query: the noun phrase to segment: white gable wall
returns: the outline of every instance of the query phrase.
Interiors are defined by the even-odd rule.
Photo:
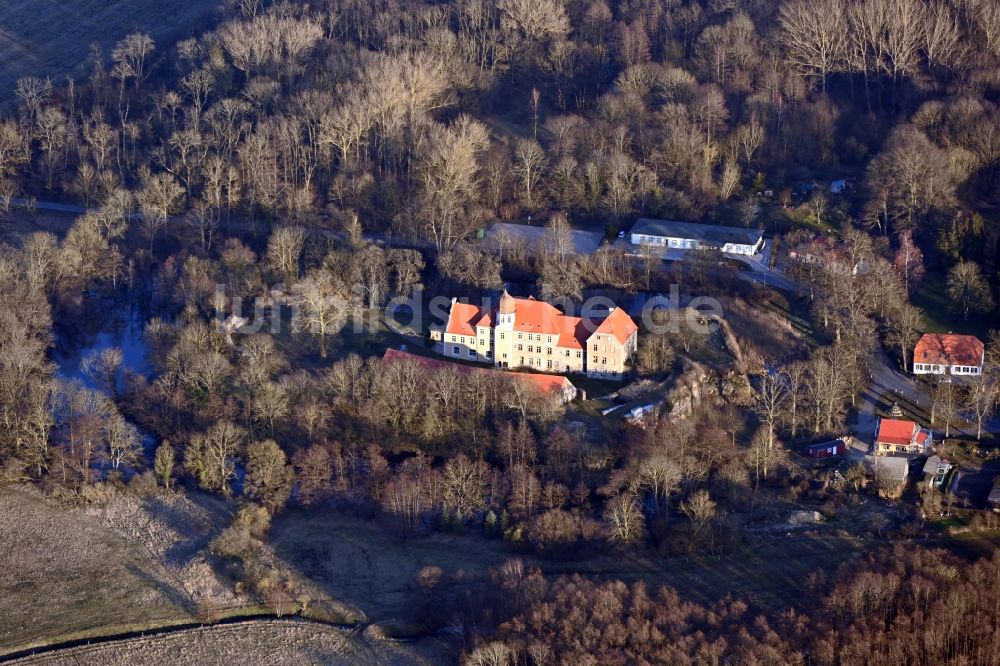
[[[697,249],[703,246],[699,240],[673,237],[657,236],[645,234],[631,233],[631,241],[632,245],[652,245],[677,249]],[[758,250],[760,243],[756,245],[728,243],[722,247],[721,251],[726,253],[746,255],[753,255]]]

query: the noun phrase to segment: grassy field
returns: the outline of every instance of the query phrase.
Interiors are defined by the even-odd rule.
[[[327,355],[325,359],[321,357],[318,340],[307,331],[293,333],[290,313],[286,310],[282,312],[283,319],[274,338],[277,345],[294,368],[315,370],[326,367],[351,354],[356,354],[364,358],[383,355],[386,349],[396,349],[404,345],[413,353],[435,356],[422,338],[402,335],[388,327],[383,311],[372,309],[359,310],[350,316],[339,331],[329,334],[326,339]]]
[[[413,623],[412,608],[419,608],[417,575],[425,565],[442,569],[441,583],[446,591],[455,592],[484,583],[489,569],[518,554],[501,541],[461,535],[438,535],[402,540],[374,522],[363,522],[331,512],[289,513],[275,521],[270,541],[277,555],[327,594],[356,608],[371,620],[390,627]],[[752,601],[775,613],[802,604],[806,575],[820,568],[830,572],[866,551],[871,545],[862,540],[831,534],[822,535],[796,534],[786,537],[763,537],[730,554],[719,557],[661,557],[645,553],[597,555],[584,560],[541,560],[521,555],[527,566],[539,568],[548,575],[573,574],[628,580],[644,580],[647,584],[673,586],[686,598],[706,603],[730,595]]]
[[[17,78],[28,75],[62,80],[65,76],[77,76],[85,74],[90,44],[97,43],[107,58],[116,42],[130,32],[145,31],[152,35],[160,50],[175,41],[195,33],[222,3],[218,0],[8,0],[0,3],[0,100],[13,100],[12,92]]]
[[[253,600],[235,596],[203,560],[205,543],[226,521],[232,505],[200,495],[161,494],[141,500],[121,494],[99,508],[73,509],[57,504],[26,487],[0,491],[0,532],[15,536],[0,543],[0,656],[29,648],[104,636],[156,630],[200,621],[202,599],[211,598],[220,619],[262,610]],[[178,629],[161,634],[54,652],[28,663],[218,663],[248,645],[254,663],[417,663],[429,653],[436,662],[449,648],[435,640],[420,639],[401,652],[377,637],[380,630],[393,636],[425,636],[450,620],[426,615],[444,599],[459,600],[488,582],[490,569],[520,554],[505,541],[484,538],[476,531],[401,539],[379,520],[363,521],[333,510],[289,510],[277,517],[267,540],[268,563],[307,585],[317,617],[330,616],[377,626],[379,630],[342,633],[341,629],[317,624],[253,621],[196,630]],[[706,603],[728,597],[747,600],[771,615],[808,603],[808,574],[821,569],[829,574],[888,542],[847,534],[866,532],[858,523],[871,516],[861,510],[840,512],[829,525],[813,532],[751,533],[741,548],[720,556],[661,556],[649,550],[621,553],[589,553],[585,559],[547,560],[521,555],[527,567],[536,567],[549,576],[573,574],[673,586],[684,599]],[[972,537],[925,544],[952,547],[975,557],[994,545]],[[433,606],[418,580],[424,567],[441,568]]]
[[[247,604],[230,594],[203,557],[202,548],[226,520],[227,510],[209,498],[197,498],[202,504],[172,493],[140,501],[132,496],[118,496],[100,508],[78,509],[61,505],[28,488],[17,487],[0,490],[0,566],[0,655],[30,646],[191,621],[199,614],[199,605],[209,600],[224,610]]]
[[[0,533],[6,535],[0,544],[0,653],[36,640],[41,637],[82,633],[111,624],[157,622],[192,617],[190,611],[141,550],[102,525],[99,520],[61,509],[31,491],[5,490],[0,505]]]
[[[422,664],[443,662],[443,655],[427,640],[418,647],[381,640],[314,623],[291,620],[274,619],[188,629],[165,634],[121,640],[110,643],[76,647],[21,659],[12,663],[21,664],[50,665],[72,663],[102,664],[108,666],[139,664],[166,664],[199,666],[203,664],[246,663],[267,665],[317,663],[334,665]]]
[[[76,215],[43,211],[32,214],[20,209],[13,208],[10,212],[0,215],[0,241],[16,244],[29,234],[40,231],[51,233],[58,238],[63,238],[75,219]],[[4,94],[0,93],[1,100]]]
[[[442,580],[446,585],[473,584],[482,580],[490,567],[499,565],[511,555],[500,541],[489,541],[475,537],[438,535],[404,540],[393,535],[384,525],[353,519],[331,511],[302,512],[290,511],[273,522],[269,542],[278,557],[328,595],[351,607],[357,614],[377,623],[391,625],[408,624],[417,620],[410,611],[419,588],[416,576],[424,566],[439,566],[442,570]]]
[[[970,313],[968,320],[964,320],[961,312],[954,309],[952,300],[948,295],[945,275],[930,271],[913,296],[913,304],[923,311],[924,330],[928,332],[966,334],[975,335],[983,340],[987,340],[989,330],[1000,326],[997,318],[996,311],[985,314]]]

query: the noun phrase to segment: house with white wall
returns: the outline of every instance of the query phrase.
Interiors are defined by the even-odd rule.
[[[634,245],[651,245],[682,250],[706,248],[718,250],[725,253],[745,255],[754,255],[763,248],[763,232],[759,230],[697,223],[647,218],[639,218],[630,231],[630,242]]]
[[[982,373],[985,347],[983,342],[974,336],[964,335],[925,333],[915,345],[913,357],[913,374],[924,374],[978,375]]]

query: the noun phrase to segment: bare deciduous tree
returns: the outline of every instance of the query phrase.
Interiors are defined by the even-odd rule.
[[[645,534],[645,519],[634,494],[625,492],[614,496],[607,502],[604,514],[604,520],[609,538],[613,541],[629,544],[641,541]]]
[[[979,265],[972,261],[961,261],[950,270],[947,277],[947,292],[953,303],[963,314],[964,318],[968,319],[970,311],[985,312],[993,308],[993,298],[988,284],[983,277]]]
[[[297,331],[307,331],[318,339],[321,356],[325,359],[327,351],[327,337],[342,326],[349,309],[344,285],[337,281],[329,271],[324,269],[313,269],[292,289],[299,309],[292,328]]]

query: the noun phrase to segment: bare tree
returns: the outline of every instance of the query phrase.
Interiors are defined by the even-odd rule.
[[[885,198],[884,205],[875,206],[874,211],[885,209],[894,230],[900,232],[913,228],[932,210],[948,210],[954,205],[956,183],[965,176],[956,171],[946,151],[933,144],[926,135],[911,125],[903,125],[896,128],[887,140],[882,152],[869,163],[867,181],[869,191]]]
[[[963,316],[967,320],[970,311],[985,312],[993,308],[993,298],[988,284],[983,277],[979,265],[973,261],[961,261],[950,270],[947,277],[947,292],[957,309],[963,312]]]
[[[18,79],[15,86],[15,93],[32,119],[36,118],[43,107],[48,101],[52,92],[52,83],[48,78],[44,79],[29,76]]]
[[[700,541],[716,514],[716,504],[705,489],[693,492],[689,499],[681,504],[681,511],[690,519],[692,530],[692,541],[696,543]]]
[[[165,227],[170,216],[176,211],[184,192],[184,188],[180,186],[170,174],[164,173],[149,174],[144,180],[142,187],[135,197],[141,214],[143,227],[151,250],[155,237],[161,228]]]
[[[909,367],[908,362],[910,351],[914,346],[923,321],[922,311],[904,302],[894,309],[889,311],[886,318],[887,338],[887,343],[898,347],[904,371]]]
[[[721,199],[725,201],[731,198],[736,189],[739,185],[741,176],[739,167],[734,160],[727,160],[724,165],[719,184],[719,191]]]
[[[328,335],[338,330],[343,323],[349,310],[349,304],[346,298],[345,287],[335,279],[329,271],[324,269],[312,269],[293,289],[298,308],[298,312],[293,324],[294,331],[307,331],[318,339],[321,357],[326,358],[327,348],[326,344]]]
[[[169,489],[171,485],[175,462],[175,452],[170,442],[164,441],[157,448],[154,455],[154,471],[164,487]]]
[[[755,387],[754,396],[754,409],[762,424],[762,429],[767,439],[767,446],[772,449],[776,446],[775,436],[780,423],[783,419],[788,399],[788,382],[785,375],[776,371],[765,369],[764,373],[759,377]]]
[[[488,144],[486,129],[484,125],[463,115],[449,127],[438,127],[433,130],[418,167],[418,176],[421,186],[419,217],[439,252],[453,247],[467,236],[478,221],[473,204],[479,192],[479,175],[478,157]]]
[[[922,280],[926,271],[923,261],[923,254],[919,247],[914,243],[911,230],[907,230],[900,234],[898,251],[894,259],[893,264],[902,277],[906,293],[912,293]]]
[[[132,79],[136,88],[145,81],[148,76],[146,69],[146,60],[156,47],[154,41],[148,34],[136,32],[128,35],[117,44],[112,52],[112,59],[114,63],[112,70],[112,75],[121,81],[123,87],[126,80]]]
[[[30,154],[28,142],[28,137],[14,121],[5,120],[0,122],[0,178],[7,176],[14,172],[16,168],[28,161]]]
[[[946,2],[937,1],[925,5],[923,40],[922,46],[927,62],[928,69],[934,71],[937,67],[955,71],[963,65],[970,52],[970,46],[966,36],[963,32],[959,18]]]
[[[202,434],[195,435],[188,444],[185,453],[185,469],[198,480],[199,485],[203,488],[228,494],[230,491],[229,482],[236,477],[236,458],[239,453],[246,435],[243,429],[229,421],[221,421]]]
[[[119,347],[109,347],[99,351],[95,349],[81,360],[81,371],[95,381],[99,387],[113,397],[117,395],[118,391],[119,375],[124,359],[122,351]]]
[[[998,397],[998,381],[995,372],[984,371],[977,375],[971,377],[964,394],[964,405],[974,416],[977,426],[977,440],[981,440],[984,422],[994,413]]]
[[[358,250],[352,258],[352,278],[355,288],[360,288],[364,293],[369,308],[378,307],[383,304],[389,288],[389,281],[391,274],[391,270],[386,251],[376,244],[368,243]]]
[[[126,420],[116,411],[109,416],[104,425],[104,431],[107,443],[108,461],[113,469],[118,470],[122,464],[130,465],[140,460],[142,438],[137,428]]]
[[[273,273],[288,283],[292,283],[298,278],[300,270],[300,263],[305,241],[305,233],[303,229],[296,227],[280,227],[269,235],[266,257],[270,268]]]
[[[760,484],[761,479],[767,479],[773,470],[781,464],[785,457],[783,449],[773,447],[770,443],[773,439],[773,434],[766,432],[766,428],[762,428],[752,437],[749,455],[749,461],[754,471],[755,479],[755,487]]]
[[[292,489],[293,471],[280,447],[272,439],[250,443],[247,447],[246,458],[246,476],[244,492],[247,496],[261,502],[273,512],[279,510],[285,505]]]
[[[546,163],[544,151],[536,141],[526,140],[519,140],[515,149],[515,164],[514,168],[518,178],[522,200],[527,208],[533,208],[537,205],[538,191]]]
[[[641,541],[645,534],[645,522],[643,514],[634,494],[626,492],[613,496],[606,504],[604,515],[604,521],[609,538],[613,541],[629,544]]]
[[[500,0],[497,5],[501,13],[501,26],[514,47],[552,40],[565,36],[570,31],[570,22],[565,10],[561,4],[553,0]]]

